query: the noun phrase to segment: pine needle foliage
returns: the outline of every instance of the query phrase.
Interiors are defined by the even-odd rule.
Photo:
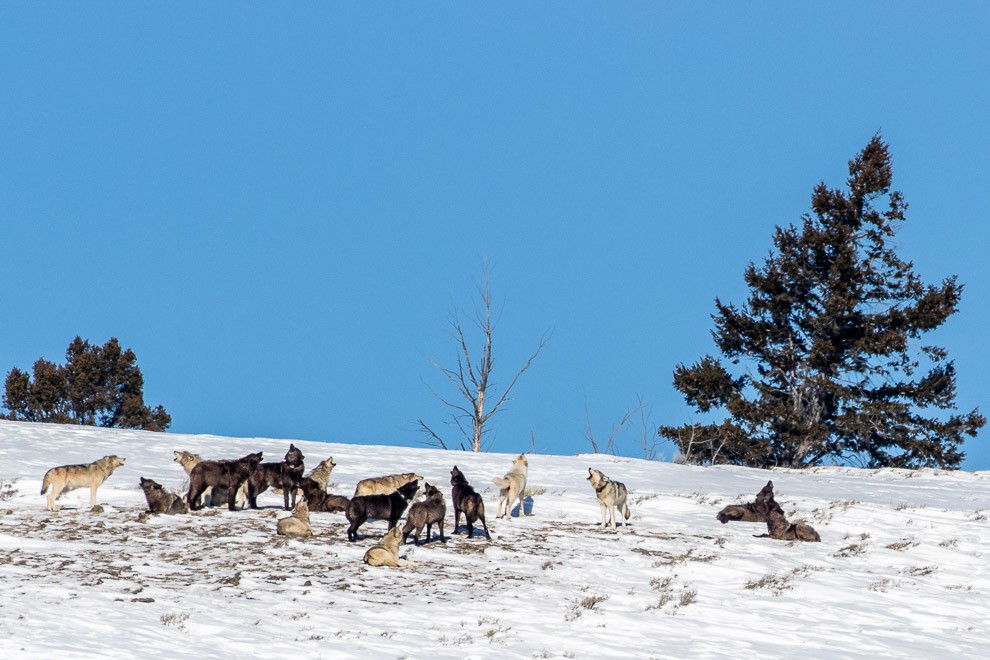
[[[987,421],[978,411],[956,413],[956,370],[945,349],[920,343],[924,334],[942,325],[958,308],[963,288],[954,275],[937,284],[924,284],[911,263],[898,257],[893,239],[905,220],[906,203],[901,193],[892,190],[892,164],[889,146],[877,134],[851,162],[845,190],[833,189],[820,182],[811,193],[811,209],[798,224],[775,228],[773,248],[761,265],[750,264],[743,275],[751,293],[743,306],[715,301],[713,338],[722,358],[708,355],[692,365],[679,364],[674,371],[674,386],[697,411],[706,415],[722,409],[729,415],[722,422],[661,427],[658,433],[676,443],[685,461],[769,467],[778,466],[797,468],[832,462],[873,467],[958,467],[965,455],[960,448],[964,436],[975,436]]]

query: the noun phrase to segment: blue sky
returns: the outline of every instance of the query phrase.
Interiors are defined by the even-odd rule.
[[[586,411],[599,440],[640,397],[651,409],[650,424],[677,424],[697,418],[671,384],[673,367],[711,352],[713,299],[744,302],[743,269],[768,254],[774,225],[798,222],[818,181],[842,185],[848,161],[879,129],[893,149],[895,180],[911,207],[898,243],[928,282],[956,274],[965,286],[960,312],[927,339],[947,348],[958,369],[958,408],[989,413],[985,332],[990,308],[985,204],[989,170],[990,63],[985,41],[990,6],[978,2],[700,3],[385,4],[301,3],[10,3],[0,5],[0,216],[2,220],[0,370],[27,368],[40,356],[60,362],[76,334],[102,344],[113,335],[138,354],[148,403],[168,408],[176,432],[416,445],[418,418],[441,428],[449,413],[432,393],[453,394],[428,358],[453,365],[455,350],[448,323],[450,311],[472,312],[485,256],[491,260],[492,292],[502,315],[495,337],[495,385],[504,387],[547,332],[550,340],[492,424],[492,449],[566,454],[588,451]],[[987,431],[967,445],[967,469],[990,469]],[[621,454],[642,456],[643,429],[637,418],[618,439]]]

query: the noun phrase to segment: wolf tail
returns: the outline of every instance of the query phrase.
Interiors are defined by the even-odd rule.
[[[509,487],[511,483],[510,479],[496,477],[492,479],[493,483],[499,487],[500,489],[504,489]]]
[[[623,513],[625,520],[628,520],[631,516],[631,512],[627,504],[625,504]]]
[[[51,484],[51,471],[47,471],[44,475],[40,493],[41,495],[45,495],[49,488]]]

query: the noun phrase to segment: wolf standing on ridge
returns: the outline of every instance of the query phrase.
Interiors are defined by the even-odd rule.
[[[601,511],[601,527],[606,527],[606,513],[612,529],[616,529],[616,508],[624,517],[624,526],[627,526],[631,513],[627,503],[628,492],[626,487],[623,483],[611,479],[598,470],[589,467],[589,474],[587,478],[596,493]]]
[[[509,472],[502,478],[495,477],[492,482],[500,488],[499,501],[497,512],[497,518],[508,517],[514,502],[518,499],[519,505],[517,516],[525,516],[524,500],[527,480],[528,464],[525,454],[521,454],[513,460],[513,465]]]
[[[54,512],[58,510],[55,505],[55,501],[63,491],[76,488],[89,487],[91,491],[91,509],[96,506],[97,492],[98,487],[111,475],[116,468],[124,465],[125,459],[114,455],[108,455],[92,463],[60,466],[51,468],[44,475],[40,494],[44,495],[51,488],[47,501],[47,510]]]

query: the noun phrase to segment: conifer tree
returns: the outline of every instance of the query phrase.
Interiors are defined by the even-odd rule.
[[[874,467],[958,467],[965,455],[960,448],[964,436],[975,436],[987,420],[977,411],[956,413],[956,369],[943,347],[918,344],[923,334],[942,325],[957,310],[963,288],[952,276],[935,285],[923,283],[911,263],[898,257],[892,243],[908,208],[900,192],[891,191],[892,167],[888,145],[877,134],[850,163],[846,190],[832,189],[821,183],[812,191],[811,212],[804,215],[799,226],[776,227],[773,250],[760,267],[750,263],[743,275],[751,293],[742,307],[715,301],[713,338],[726,363],[710,354],[691,366],[680,364],[674,369],[674,385],[697,411],[707,414],[719,409],[729,413],[723,422],[660,427],[659,434],[675,442],[686,460],[766,467],[803,467],[831,461]]]
[[[171,417],[160,404],[153,409],[143,403],[143,377],[132,349],[122,350],[117,339],[112,337],[102,348],[76,336],[66,351],[66,362],[63,367],[41,358],[34,363],[32,376],[15,367],[6,376],[3,406],[9,411],[5,418],[13,420],[74,424],[165,431],[171,423]]]

